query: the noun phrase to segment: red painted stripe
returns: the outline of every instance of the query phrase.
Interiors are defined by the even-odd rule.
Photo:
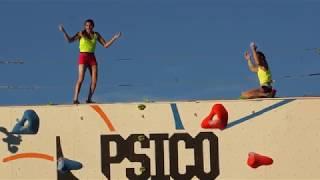
[[[90,105],[101,117],[104,121],[108,127],[110,131],[115,131],[115,129],[112,124],[111,122],[103,110],[97,105]]]
[[[23,158],[36,158],[52,161],[54,161],[54,157],[46,154],[38,153],[20,153],[22,154],[18,154],[10,156],[9,156],[3,159],[2,162],[7,162]]]

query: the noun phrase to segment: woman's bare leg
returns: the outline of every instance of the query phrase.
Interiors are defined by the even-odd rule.
[[[259,98],[267,97],[268,93],[264,93],[263,90],[264,89],[258,88],[254,89],[253,89],[243,92],[241,95],[241,97],[246,99]]]
[[[83,64],[79,64],[78,69],[78,79],[76,83],[74,93],[74,97],[73,99],[74,103],[78,103],[78,98],[80,91],[82,83],[83,82],[86,69],[86,66]]]
[[[97,80],[98,73],[98,69],[97,65],[92,65],[91,67],[90,65],[89,72],[90,70],[91,80],[90,87],[87,101],[88,103],[92,102],[92,97],[96,88]]]

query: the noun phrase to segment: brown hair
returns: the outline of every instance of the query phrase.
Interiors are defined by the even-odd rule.
[[[90,39],[90,37],[88,33],[87,33],[85,29],[81,31],[81,33],[85,38]],[[86,21],[85,19],[84,25],[86,25],[86,23],[90,23],[94,28],[94,24],[95,25],[93,20],[91,19],[87,19]]]
[[[94,28],[94,24],[95,25],[93,20],[91,19],[87,19],[86,21],[85,19],[84,25],[87,23],[91,23]]]
[[[268,64],[266,60],[266,58],[264,54],[265,53],[260,52],[262,51],[257,51],[257,53],[262,64],[259,64],[264,67],[268,70],[269,69]]]

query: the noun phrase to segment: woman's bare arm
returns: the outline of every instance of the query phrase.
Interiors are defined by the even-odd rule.
[[[257,72],[258,70],[258,66],[257,65],[252,63],[251,58],[251,57],[248,51],[246,51],[244,57],[246,60],[247,60],[249,69],[253,72]]]
[[[63,26],[64,25],[59,25],[59,29],[62,33],[63,32],[65,38],[67,42],[71,43],[75,41],[80,39],[80,35],[81,34],[77,33],[73,36],[71,38],[65,30]]]
[[[252,42],[250,45],[253,56],[253,58],[255,62],[256,65],[261,66],[262,66],[262,62],[261,62],[260,58],[257,53],[257,48],[256,44]]]
[[[105,41],[105,40],[100,34],[96,32],[98,36],[98,41],[106,48],[110,47],[114,42],[116,40],[121,36],[121,32],[119,32],[112,37],[109,41]]]

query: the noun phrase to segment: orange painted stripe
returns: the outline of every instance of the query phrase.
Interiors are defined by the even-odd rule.
[[[22,154],[18,154],[11,156],[9,156],[3,159],[2,162],[6,162],[19,159],[24,158],[36,158],[43,159],[51,161],[54,161],[54,157],[46,154],[38,153],[20,153]]]
[[[108,127],[110,131],[115,131],[115,130],[111,122],[103,110],[97,105],[90,105],[101,117],[104,121]]]

